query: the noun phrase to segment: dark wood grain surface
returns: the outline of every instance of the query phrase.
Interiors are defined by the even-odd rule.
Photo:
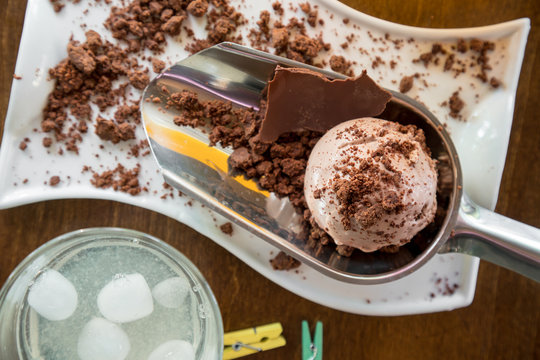
[[[114,202],[93,200],[62,200],[38,203],[0,211],[0,284],[4,281],[17,264],[34,249],[49,239],[75,229],[97,226],[114,226],[136,229],[164,239],[189,257],[200,269],[212,287],[220,306],[226,331],[277,321],[282,321],[288,343],[286,347],[250,357],[254,359],[300,359],[300,323],[303,318],[313,322],[320,319],[324,324],[324,359],[331,359],[516,359],[540,359],[540,284],[488,263],[481,262],[475,299],[471,306],[450,312],[400,317],[372,317],[353,315],[318,305],[293,294],[266,279],[210,240],[178,222],[154,212]],[[465,27],[491,24],[523,17],[531,17],[532,25],[520,79],[510,142],[497,208],[497,212],[540,228],[540,122],[536,107],[540,98],[540,26],[540,2],[536,0],[486,0],[437,2],[428,0],[412,1],[388,0],[373,1],[345,0],[347,4],[373,16],[408,25],[428,27]],[[12,79],[23,22],[26,2],[19,0],[0,0],[0,120],[5,118]]]

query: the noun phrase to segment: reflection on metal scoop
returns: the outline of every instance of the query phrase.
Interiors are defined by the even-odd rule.
[[[309,68],[331,78],[344,78],[344,76],[231,43],[223,43],[202,51],[181,61],[154,79],[144,92],[141,110],[146,132],[154,155],[168,183],[198,200],[249,231],[283,250],[304,263],[333,278],[351,283],[372,284],[396,280],[416,270],[437,253],[459,252],[480,257],[540,281],[540,230],[499,215],[473,204],[462,191],[462,176],[457,153],[448,135],[438,121],[426,108],[402,94],[392,92],[393,97],[386,109],[379,117],[405,124],[413,124],[423,129],[433,157],[444,163],[445,183],[439,195],[447,209],[437,216],[434,223],[426,228],[410,243],[401,247],[399,253],[391,254],[379,252],[366,254],[356,250],[350,258],[338,256],[332,247],[319,247],[315,249],[306,246],[307,236],[296,231],[295,217],[285,215],[279,210],[290,211],[290,206],[278,203],[274,195],[260,189],[254,181],[238,176],[229,175],[227,160],[233,149],[209,145],[207,134],[203,130],[174,125],[173,117],[180,114],[172,109],[163,110],[162,106],[166,101],[165,89],[171,93],[189,90],[196,92],[201,100],[219,99],[231,102],[235,105],[258,109],[262,93],[276,66]],[[150,101],[156,97],[161,99],[161,103]]]

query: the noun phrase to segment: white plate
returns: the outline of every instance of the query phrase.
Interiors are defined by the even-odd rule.
[[[215,241],[264,276],[290,291],[320,304],[352,313],[375,315],[395,315],[434,312],[466,306],[473,300],[479,259],[456,254],[438,255],[416,273],[390,284],[363,286],[338,282],[302,265],[298,271],[280,272],[272,270],[269,260],[278,250],[237,227],[233,237],[225,236],[217,227],[226,221],[197,204],[188,207],[186,197],[160,198],[170,192],[162,188],[163,181],[151,156],[128,158],[129,143],[116,146],[101,141],[92,131],[85,136],[78,156],[68,152],[60,156],[54,146],[48,150],[41,146],[42,133],[32,131],[40,128],[41,109],[53,84],[47,80],[47,71],[66,56],[66,45],[71,35],[80,40],[84,39],[81,23],[108,35],[102,24],[108,13],[108,7],[101,2],[90,7],[87,15],[81,15],[86,4],[68,5],[57,15],[47,0],[29,0],[15,73],[23,80],[14,80],[0,153],[0,208],[6,208],[43,200],[67,198],[96,198],[120,201],[160,212],[186,224]],[[492,210],[495,205],[507,148],[513,113],[514,99],[527,36],[530,27],[528,18],[482,28],[439,30],[414,28],[383,21],[360,13],[334,0],[317,0],[319,17],[325,20],[324,40],[332,44],[332,52],[356,61],[355,70],[358,75],[363,68],[384,87],[396,89],[402,75],[430,72],[424,78],[430,85],[428,90],[417,84],[408,94],[423,102],[448,126],[461,158],[465,181],[465,189],[476,202]],[[413,64],[411,60],[431,48],[433,41],[448,46],[461,37],[487,39],[496,42],[496,50],[491,54],[492,74],[503,81],[504,86],[494,91],[473,77],[471,72],[454,79],[451,74],[441,72],[442,65],[425,69],[423,65]],[[150,191],[137,196],[94,188],[90,183],[91,174],[80,172],[85,164],[98,171],[114,168],[119,161],[131,169],[137,163],[141,164],[140,180]],[[468,101],[463,113],[467,121],[458,121],[448,117],[448,109],[441,106],[459,86],[463,86],[462,97]],[[394,39],[415,37],[416,43],[405,42],[400,52],[391,47],[383,52],[378,49],[382,44],[369,39],[368,31],[375,39],[387,33]],[[268,2],[256,4],[234,0],[232,4],[238,4],[252,25],[256,22],[260,11],[265,7],[274,15]],[[166,54],[169,65],[187,55],[183,45],[171,42]],[[198,38],[204,36],[203,23],[189,19]],[[340,46],[351,32],[356,34],[353,44],[344,50]],[[61,176],[61,183],[54,188],[45,184],[52,175]],[[380,56],[388,65],[370,68],[375,55]],[[25,136],[31,140],[27,149],[21,152],[18,145]],[[445,284],[459,286],[453,294],[445,293]],[[374,56],[361,54],[357,47],[368,49]],[[295,11],[285,5],[285,19]],[[321,26],[313,29],[308,26],[309,34],[321,32]],[[398,62],[394,70],[388,66],[391,59]],[[145,138],[140,127],[136,132],[139,139]],[[294,9],[300,1],[292,1]],[[351,19],[348,24],[343,23],[344,18]]]

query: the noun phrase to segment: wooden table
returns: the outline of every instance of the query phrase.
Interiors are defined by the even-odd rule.
[[[324,359],[425,359],[437,357],[447,359],[540,359],[540,284],[488,263],[481,262],[475,299],[471,306],[446,313],[384,318],[353,315],[320,306],[293,294],[266,279],[210,240],[175,220],[150,211],[114,202],[93,200],[63,200],[38,203],[0,211],[0,284],[4,281],[17,264],[34,249],[49,239],[66,232],[81,228],[97,226],[117,226],[144,231],[167,241],[189,257],[200,269],[210,284],[219,302],[226,331],[277,321],[282,321],[288,343],[287,347],[250,357],[254,359],[301,359],[300,323],[303,319],[324,321]],[[465,27],[491,24],[523,17],[531,17],[532,25],[518,90],[513,127],[497,209],[500,213],[540,228],[540,125],[535,108],[540,100],[540,2],[536,0],[489,0],[435,2],[428,0],[412,1],[392,0],[371,1],[345,0],[347,4],[371,15],[394,22],[423,27]],[[19,0],[2,0],[0,8],[0,32],[1,46],[0,69],[0,120],[5,118],[26,3]]]

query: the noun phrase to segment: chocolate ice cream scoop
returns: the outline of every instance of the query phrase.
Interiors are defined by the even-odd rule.
[[[401,246],[407,243],[421,230],[434,220],[436,211],[437,171],[426,146],[423,131],[413,125],[405,126],[398,123],[374,118],[360,118],[341,123],[328,131],[316,144],[309,158],[305,175],[304,191],[307,203],[312,215],[319,226],[331,235],[336,244],[350,246],[366,252],[372,252],[391,245]]]

